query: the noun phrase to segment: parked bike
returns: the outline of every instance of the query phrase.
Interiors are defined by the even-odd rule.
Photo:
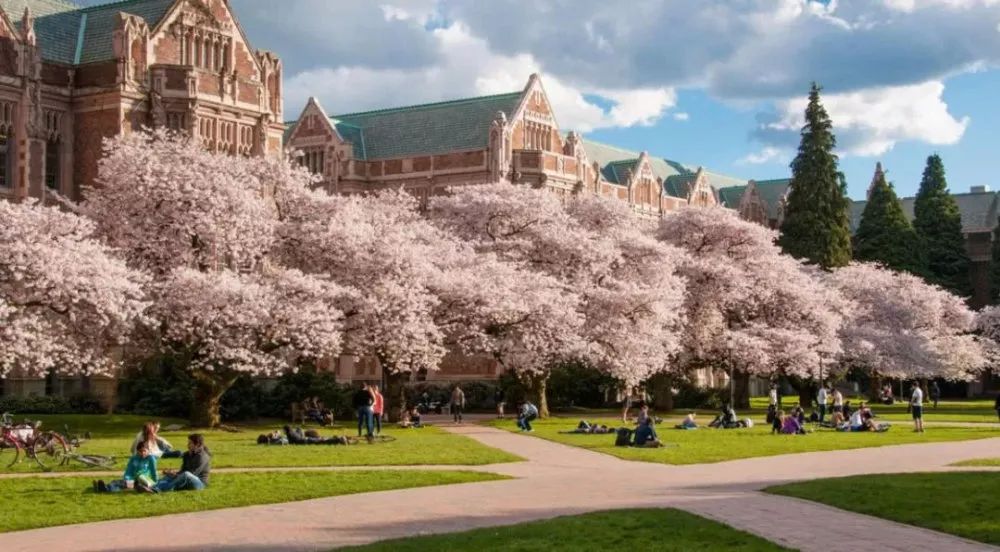
[[[44,471],[49,471],[51,466],[61,464],[70,451],[70,447],[62,435],[53,431],[44,431],[40,429],[42,421],[25,421],[19,424],[15,424],[10,413],[5,412],[0,417],[0,464],[5,464],[9,468],[20,462],[23,457],[35,461]]]

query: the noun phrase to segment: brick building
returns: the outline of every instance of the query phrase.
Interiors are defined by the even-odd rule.
[[[302,164],[323,177],[323,186],[333,193],[361,193],[401,186],[423,200],[451,186],[479,184],[507,179],[527,185],[545,187],[562,196],[587,192],[628,201],[636,212],[653,218],[690,204],[718,204],[717,188],[745,185],[746,181],[727,177],[641,152],[630,151],[586,140],[573,131],[566,133],[560,128],[539,76],[533,74],[522,91],[435,103],[329,116],[315,98],[310,99],[298,120],[289,124],[285,137],[286,148],[297,151]]]
[[[244,155],[280,154],[282,131],[282,64],[274,54],[253,50],[226,0],[130,0],[84,8],[62,0],[0,0],[0,198],[42,197],[51,190],[77,199],[81,187],[94,182],[102,138],[148,126],[183,130],[202,141],[210,149]]]
[[[274,54],[253,50],[226,0],[130,0],[85,8],[60,0],[0,0],[0,199],[44,198],[50,191],[79,199],[80,188],[94,181],[103,138],[147,126],[183,130],[202,141],[209,149],[243,155],[282,154],[282,64]],[[0,393],[68,395],[85,389],[103,396],[112,392],[112,383],[104,379],[57,378],[33,379],[12,377],[0,382]]]

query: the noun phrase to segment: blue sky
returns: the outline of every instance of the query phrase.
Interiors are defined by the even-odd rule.
[[[580,129],[588,137],[743,178],[786,178],[810,81],[824,86],[824,100],[832,116],[852,197],[863,198],[877,160],[882,161],[901,196],[915,193],[926,157],[935,151],[943,156],[952,192],[962,192],[977,184],[1000,188],[997,167],[1000,122],[1000,0],[532,0],[282,0],[281,4],[259,0],[230,0],[255,47],[278,52],[285,66],[286,118],[295,119],[308,96],[316,96],[329,113],[412,104],[521,89],[532,72],[540,72],[562,130]]]

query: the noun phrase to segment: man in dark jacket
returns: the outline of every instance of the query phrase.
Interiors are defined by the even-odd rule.
[[[362,436],[362,427],[364,426],[367,438],[371,440],[373,436],[374,426],[374,395],[365,383],[357,390],[352,398],[352,406],[356,409],[358,417],[358,437]]]
[[[204,444],[204,437],[200,434],[190,434],[188,441],[188,450],[182,454],[182,464],[180,470],[164,470],[164,478],[159,481],[156,486],[156,491],[163,492],[185,490],[202,490],[207,486],[210,472],[211,456]]]

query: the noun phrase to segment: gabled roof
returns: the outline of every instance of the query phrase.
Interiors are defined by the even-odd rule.
[[[765,207],[769,219],[778,219],[780,203],[786,192],[790,183],[791,179],[773,179],[769,180],[753,181],[758,194]],[[744,194],[748,188],[748,184],[718,189],[720,200],[726,207],[734,209],[738,208]],[[713,184],[718,177],[710,177]]]
[[[177,0],[126,0],[83,8],[66,1],[54,0],[0,0],[0,6],[19,29],[24,8],[29,7],[35,20],[35,31],[38,43],[44,60],[71,65],[83,64],[114,59],[112,38],[117,14],[123,12],[139,16],[153,29]]]
[[[614,161],[601,168],[602,176],[609,182],[622,185],[627,185],[630,175],[635,173],[639,162],[639,158]]]
[[[729,187],[721,188],[717,190],[720,202],[726,207],[732,209],[738,209],[740,203],[743,195],[748,187],[749,186],[731,186]]]
[[[1000,213],[1000,193],[990,191],[952,194],[958,205],[962,221],[963,232],[985,232],[990,231],[997,226],[997,218]],[[851,229],[854,233],[859,226],[866,201],[853,201],[851,207]],[[900,200],[903,209],[908,219],[912,221],[914,217],[915,197],[907,197]]]
[[[607,174],[609,167],[612,163],[623,163],[632,162],[633,166],[640,156],[640,153],[589,140],[583,139],[581,143],[590,163],[597,162],[605,179],[613,183],[618,183],[618,181],[609,179]],[[694,173],[691,169],[679,163],[665,159],[649,156],[648,159],[652,170],[655,176],[664,180],[671,176],[689,172]]]
[[[522,97],[522,91],[510,93],[380,110],[330,116],[337,129],[345,139],[352,142],[356,157],[360,159],[374,159],[445,153],[450,152],[486,148],[488,144],[490,127],[497,113],[502,111],[509,117],[516,109]]]

